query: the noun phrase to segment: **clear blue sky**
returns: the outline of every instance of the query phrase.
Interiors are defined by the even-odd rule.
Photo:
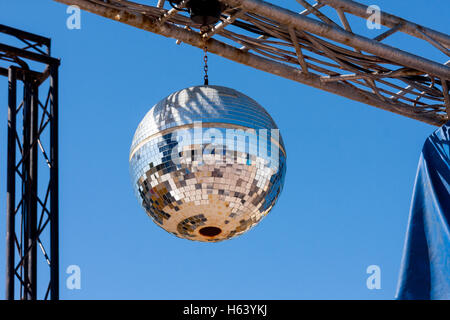
[[[214,84],[232,87],[252,97],[265,107],[279,126],[287,149],[288,167],[284,190],[274,209],[261,224],[246,234],[233,240],[214,244],[192,242],[174,237],[156,226],[141,209],[134,195],[128,173],[128,153],[133,134],[139,122],[151,106],[173,91],[202,83],[202,51],[184,44],[177,46],[174,41],[84,12],[81,30],[67,30],[66,25],[66,6],[47,0],[0,0],[0,23],[51,37],[53,55],[62,59],[60,71],[60,190],[61,299],[390,299],[394,296],[417,164],[423,142],[435,127],[336,96],[210,55],[210,82]],[[376,3],[384,10],[449,34],[448,13],[449,1],[433,1],[432,5],[419,1],[372,0],[363,3]],[[0,210],[0,298],[4,298],[6,130],[6,80],[0,78],[0,133]],[[79,265],[82,272],[82,290],[67,290],[65,269],[72,264]],[[381,290],[367,290],[366,285],[366,267],[373,264],[379,265],[382,271]],[[427,47],[415,47],[415,54],[438,51]],[[427,56],[446,62],[439,53]],[[289,8],[299,9],[296,2],[289,0]],[[271,1],[281,4],[287,1]]]

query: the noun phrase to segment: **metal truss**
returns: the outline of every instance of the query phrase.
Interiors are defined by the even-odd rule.
[[[0,24],[0,34],[8,43],[0,43],[0,75],[8,77],[8,127],[7,146],[6,253],[6,299],[10,300],[17,299],[30,300],[50,298],[55,301],[59,298],[58,209],[58,72],[59,60],[50,56],[50,39],[9,27]],[[44,293],[38,293],[38,278],[49,282]],[[42,276],[43,272],[38,272],[38,264],[48,264],[49,268],[48,276]],[[32,68],[42,68],[41,72]]]
[[[300,9],[296,12],[259,0],[219,0],[227,6],[219,23],[207,29],[193,23],[184,12],[173,7],[166,0],[151,0],[135,2],[120,0],[54,0],[69,5],[76,5],[89,12],[168,37],[177,39],[177,44],[182,42],[201,48],[207,46],[208,51],[239,63],[330,92],[354,100],[437,126],[449,121],[450,107],[449,89],[450,71],[448,64],[414,54],[416,46],[404,50],[385,43],[395,34],[408,40],[420,41],[421,51],[434,50],[449,57],[450,36],[384,12],[380,13],[380,24],[388,28],[374,37],[374,31],[366,28],[366,21],[372,13],[367,6],[353,1],[343,0],[296,0]],[[182,8],[186,1],[182,1],[178,8]]]

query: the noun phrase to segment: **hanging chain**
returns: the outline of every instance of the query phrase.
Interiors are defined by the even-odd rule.
[[[203,57],[204,63],[204,85],[209,85],[208,72],[208,60],[207,51],[207,47],[205,44],[204,51],[204,59]]]

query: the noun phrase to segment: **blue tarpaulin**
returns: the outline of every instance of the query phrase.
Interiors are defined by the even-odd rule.
[[[450,121],[429,137],[424,144],[419,162],[411,206],[397,292],[397,299],[450,299]]]

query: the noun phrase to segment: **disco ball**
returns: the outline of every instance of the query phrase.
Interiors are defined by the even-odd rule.
[[[286,170],[286,155],[284,145],[276,125],[268,113],[256,102],[242,93],[229,88],[217,86],[195,86],[173,93],[152,107],[140,123],[134,135],[129,157],[131,179],[138,200],[155,223],[167,231],[179,237],[195,241],[215,242],[232,238],[245,232],[257,224],[273,207],[282,189]]]

